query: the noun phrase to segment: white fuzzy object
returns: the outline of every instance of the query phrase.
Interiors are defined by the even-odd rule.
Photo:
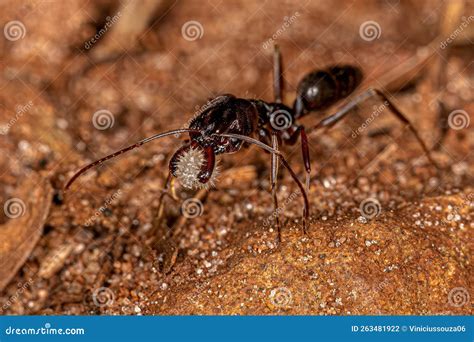
[[[187,150],[182,153],[182,154],[175,163],[176,172],[175,173],[176,177],[182,186],[189,189],[195,189],[208,188],[214,186],[219,172],[219,168],[217,166],[217,160],[216,162],[216,166],[210,179],[207,183],[201,183],[197,177],[201,170],[202,165],[204,164],[205,160],[204,152],[199,148],[194,148],[192,147]]]

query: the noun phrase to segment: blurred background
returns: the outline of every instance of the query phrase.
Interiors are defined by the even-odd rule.
[[[3,314],[194,314],[276,314],[459,313],[469,309],[469,250],[472,246],[472,150],[474,2],[469,0],[265,1],[238,0],[32,1],[2,1],[0,5],[0,182],[0,198],[4,210],[0,212],[0,305]],[[279,193],[288,246],[276,247],[271,223],[272,207],[268,179],[269,156],[249,148],[219,161],[224,174],[215,191],[195,194],[179,189],[179,199],[199,198],[199,215],[182,218],[182,204],[166,199],[165,222],[157,222],[158,201],[167,175],[169,159],[184,139],[163,139],[87,173],[65,195],[62,190],[66,181],[82,165],[157,132],[187,126],[194,114],[212,97],[226,92],[245,98],[272,99],[272,45],[280,44],[283,58],[286,104],[292,104],[299,80],[310,71],[336,64],[352,64],[364,70],[364,87],[373,86],[383,89],[394,99],[418,129],[445,171],[439,172],[430,165],[410,133],[388,114],[380,114],[377,100],[368,101],[330,132],[310,137],[313,176],[310,197],[313,221],[309,240],[301,244],[300,219],[301,199],[292,195],[296,188],[286,173],[281,176]],[[362,222],[359,204],[368,198],[375,198],[385,223]],[[298,145],[282,148],[302,180],[304,175]],[[309,128],[337,107],[307,116],[302,122]],[[462,287],[462,305],[449,305],[450,289]],[[355,221],[366,233],[352,231]],[[268,270],[264,264],[282,265]],[[408,228],[396,228],[404,220]],[[336,292],[330,281],[340,284]]]

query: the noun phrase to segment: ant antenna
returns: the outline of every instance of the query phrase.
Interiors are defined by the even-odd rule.
[[[168,136],[173,134],[178,135],[182,133],[190,132],[199,133],[199,131],[194,129],[177,129],[157,134],[150,137],[144,139],[134,144],[119,150],[102,158],[87,165],[82,168],[73,175],[67,183],[64,190],[68,190],[69,188],[76,179],[90,169],[108,160],[116,157],[124,153],[140,147],[145,144],[157,139]]]

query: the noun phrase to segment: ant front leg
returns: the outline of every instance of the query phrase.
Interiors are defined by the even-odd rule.
[[[277,239],[278,242],[281,242],[281,224],[279,218],[279,213],[277,193],[277,182],[279,165],[279,158],[277,154],[272,153],[271,162],[271,169],[270,174],[271,188],[273,203],[275,220],[276,222],[278,236]],[[272,132],[271,138],[272,144],[272,148],[278,151],[278,138],[276,134]]]
[[[306,183],[305,181],[307,193],[308,192],[309,194],[310,186],[311,168],[309,152],[309,148],[308,141],[305,129],[302,125],[301,127],[300,133],[301,137],[301,141],[302,155],[305,168],[306,172]]]
[[[306,132],[304,126],[300,125],[294,131],[290,133],[290,136],[286,142],[289,145],[294,145],[300,136],[301,142],[302,157],[306,173],[305,185],[307,192],[309,192],[310,186],[311,168],[311,164],[310,160],[308,140]]]
[[[408,126],[422,148],[428,159],[437,169],[441,169],[434,160],[428,148],[416,129],[404,114],[393,103],[383,91],[373,88],[369,88],[369,89],[356,97],[340,108],[336,113],[329,116],[320,121],[317,125],[313,127],[310,131],[322,128],[330,128],[345,117],[355,107],[361,103],[372,97],[377,96],[382,99],[390,111],[399,121]]]
[[[178,202],[179,200],[176,194],[175,187],[175,179],[169,171],[163,190],[162,190],[159,198],[157,214],[155,218],[153,223],[153,227],[150,232],[150,236],[156,236],[159,229],[160,229],[164,216],[164,196],[170,196],[174,201]]]
[[[157,214],[155,218],[153,223],[153,227],[149,234],[152,236],[156,236],[158,231],[162,225],[162,223],[164,216],[164,196],[170,196],[174,201],[179,202],[179,199],[175,191],[175,181],[176,165],[179,159],[191,148],[191,144],[186,144],[178,149],[172,157],[169,164],[169,170],[168,175],[166,181],[159,198],[159,204]]]

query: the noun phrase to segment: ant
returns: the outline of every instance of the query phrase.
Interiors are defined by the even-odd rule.
[[[271,154],[271,165],[270,180],[274,209],[279,208],[276,194],[279,162],[287,169],[300,190],[304,201],[303,214],[303,232],[306,233],[306,226],[309,216],[309,207],[306,189],[309,190],[311,169],[307,132],[323,128],[330,128],[349,114],[353,108],[364,101],[375,96],[384,101],[392,114],[412,131],[431,163],[438,168],[427,147],[415,128],[406,117],[389,99],[383,91],[371,88],[350,99],[335,113],[322,119],[315,126],[308,130],[296,121],[308,114],[326,109],[352,94],[361,83],[363,77],[360,69],[350,65],[333,66],[323,70],[316,70],[309,73],[299,82],[294,103],[291,108],[282,103],[282,77],[281,56],[279,47],[275,44],[273,56],[273,85],[274,99],[272,103],[259,99],[246,99],[227,94],[218,96],[211,100],[204,108],[190,123],[188,128],[172,130],[154,135],[115,152],[87,165],[75,173],[66,185],[66,190],[81,175],[93,167],[154,140],[173,135],[178,136],[183,133],[189,133],[189,139],[174,154],[169,163],[169,172],[165,187],[167,191],[176,177],[183,187],[194,189],[206,187],[214,183],[216,173],[216,155],[238,152],[242,146],[255,145]],[[294,145],[299,137],[301,141],[301,149],[306,176],[305,188],[279,149],[280,144]],[[281,230],[279,218],[275,217],[278,231],[278,241],[281,241]]]

